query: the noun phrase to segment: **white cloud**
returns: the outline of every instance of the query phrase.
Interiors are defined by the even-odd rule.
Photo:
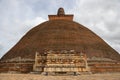
[[[0,9],[1,13],[0,18],[1,16],[0,20],[1,24],[0,25],[0,31],[1,29],[0,34],[0,57],[4,54],[15,45],[24,34],[33,27],[39,24],[44,21],[45,21],[45,19],[39,16],[35,15],[34,11],[27,5],[25,5],[27,4],[23,2],[25,1],[13,0],[11,1],[7,0],[9,1],[2,0],[0,4]]]
[[[29,20],[25,20],[23,23],[21,20],[21,22],[17,22],[17,26],[16,24],[15,28],[16,26],[19,27],[15,29],[11,29],[14,28],[14,26],[10,28],[4,28],[0,33],[0,39],[1,37],[0,43],[0,47],[3,47],[1,48],[3,49],[0,48],[1,51],[2,49],[1,53],[0,51],[0,57],[10,49],[12,48],[10,47],[13,47],[16,43],[17,42],[19,41],[21,37],[33,27],[45,21],[46,20],[40,17],[36,17],[35,19]],[[20,23],[22,22],[22,24]],[[0,28],[2,28],[1,26]]]
[[[113,0],[115,1],[111,0],[76,0],[76,6],[74,6],[74,8],[70,11],[73,12],[74,12],[75,16],[75,20],[82,24],[86,26],[90,29],[96,33],[101,37],[110,45],[116,50],[120,53],[120,44],[119,42],[115,42],[117,41],[115,40],[120,41],[120,36],[119,38],[120,30],[120,13],[119,9],[120,5],[119,6],[120,2],[119,0]]]

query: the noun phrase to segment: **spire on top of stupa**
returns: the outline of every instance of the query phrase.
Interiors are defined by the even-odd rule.
[[[59,8],[58,11],[57,15],[60,16],[64,16],[65,14],[64,9],[63,8]]]
[[[51,20],[68,20],[73,21],[73,16],[75,15],[69,14],[65,14],[65,12],[63,8],[61,6],[58,10],[57,15],[48,15],[50,21]]]

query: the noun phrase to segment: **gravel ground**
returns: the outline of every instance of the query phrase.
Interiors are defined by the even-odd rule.
[[[36,74],[15,74],[5,73],[1,73],[0,76],[0,80],[120,80],[120,73],[113,73],[99,74],[91,74],[87,75],[89,74],[85,75],[71,76],[47,76]]]

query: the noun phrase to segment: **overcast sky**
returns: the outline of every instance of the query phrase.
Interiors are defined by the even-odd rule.
[[[64,8],[66,13],[69,14],[74,14],[74,21],[78,22],[83,25],[87,27],[93,31],[103,39],[112,47],[117,51],[120,53],[120,0],[0,0],[0,57],[1,57],[18,42],[23,35],[32,28],[36,25],[37,25],[47,20],[48,20],[48,15],[51,14],[56,14],[59,7],[63,7]]]

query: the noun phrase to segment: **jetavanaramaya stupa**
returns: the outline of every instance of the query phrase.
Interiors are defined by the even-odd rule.
[[[2,57],[0,61],[0,71],[3,72],[13,71],[22,72],[29,72],[36,71],[42,73],[44,72],[49,73],[53,72],[56,73],[65,73],[72,72],[76,73],[83,72],[120,72],[120,62],[119,64],[120,58],[120,54],[107,44],[106,42],[93,32],[84,26],[74,21],[73,20],[74,15],[70,14],[65,14],[64,10],[63,8],[59,8],[57,14],[58,15],[48,15],[49,20],[43,23],[38,25],[33,28],[23,36],[19,42]]]

